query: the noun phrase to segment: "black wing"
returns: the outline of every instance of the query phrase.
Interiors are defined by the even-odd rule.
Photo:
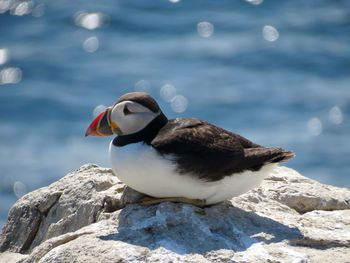
[[[264,164],[284,161],[293,157],[293,153],[279,148],[266,148],[256,144],[239,135],[230,132],[206,122],[195,119],[175,119],[168,122],[160,131],[150,144],[161,154],[164,155],[170,154],[174,156],[177,164],[177,169],[179,173],[190,173],[208,181],[217,181],[228,175],[249,170],[255,171],[260,169]]]

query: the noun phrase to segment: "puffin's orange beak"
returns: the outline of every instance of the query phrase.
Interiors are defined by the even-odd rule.
[[[113,128],[118,128],[118,127],[114,122],[111,128],[110,121],[110,115],[111,109],[107,107],[107,110],[101,113],[92,121],[87,130],[85,134],[85,136],[90,136],[88,135],[95,136],[108,136],[113,135]]]

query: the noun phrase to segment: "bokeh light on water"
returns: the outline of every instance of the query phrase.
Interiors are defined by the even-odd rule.
[[[313,136],[318,136],[322,133],[323,127],[322,123],[320,119],[316,117],[312,117],[307,123],[308,132]]]
[[[83,48],[86,52],[91,53],[92,53],[96,52],[99,47],[99,39],[95,36],[94,36],[87,38],[83,43]]]
[[[342,123],[343,121],[343,115],[342,110],[337,106],[335,106],[331,108],[329,112],[329,118],[332,123],[338,125]]]
[[[262,33],[265,40],[272,42],[276,41],[279,37],[279,33],[276,28],[270,25],[265,25],[263,28]]]
[[[0,14],[4,13],[10,9],[10,6],[12,1],[8,0],[1,0],[0,3]]]
[[[259,5],[264,2],[263,1],[263,0],[246,0],[247,2],[253,5]]]
[[[160,95],[163,100],[167,102],[169,102],[173,99],[176,94],[176,88],[171,84],[166,84],[162,86],[160,90]]]
[[[17,198],[20,198],[27,193],[27,189],[26,185],[22,182],[20,181],[16,181],[13,186],[13,191],[14,193]]]
[[[197,29],[198,33],[201,37],[208,38],[212,36],[214,32],[214,25],[212,23],[205,21],[201,22],[200,21],[197,25]]]
[[[79,12],[75,14],[74,19],[76,25],[87,29],[92,30],[96,29],[104,25],[104,24],[106,20],[107,19],[105,15],[101,13],[93,13]]]
[[[8,67],[6,68],[0,69],[0,84],[16,84],[20,82],[22,78],[22,72],[20,68],[14,67]]]
[[[25,0],[0,0],[0,14],[7,12],[9,12],[11,15],[18,16],[30,15],[31,14],[35,17],[41,17],[44,12],[44,4],[40,3],[37,3],[37,1]]]
[[[35,6],[32,11],[32,16],[36,17],[38,18],[43,16],[45,12],[45,5],[43,4],[39,4]]]
[[[181,95],[176,95],[170,100],[172,110],[177,113],[182,113],[186,111],[188,106],[188,100],[185,96]]]
[[[11,11],[12,14],[17,16],[21,16],[30,14],[31,13],[34,6],[34,3],[31,1],[22,1],[24,2],[19,2]]]
[[[8,49],[4,48],[0,48],[0,65],[5,64],[9,59],[9,53]]]
[[[151,93],[151,85],[149,81],[142,79],[138,81],[137,81],[134,86],[134,91],[144,92],[149,93]]]
[[[103,105],[99,105],[95,107],[93,111],[93,118],[96,118],[99,114],[107,109],[107,106]]]
[[[10,206],[17,198],[13,188],[15,182],[22,182],[29,191],[49,184],[85,163],[96,163],[103,166],[110,166],[107,153],[110,138],[85,138],[84,133],[93,116],[115,101],[122,94],[133,91],[145,91],[154,96],[168,118],[193,117],[203,119],[240,134],[262,145],[283,147],[295,151],[297,157],[285,164],[321,182],[350,187],[349,146],[350,82],[350,29],[348,25],[350,14],[350,2],[329,0],[264,1],[260,0],[226,1],[203,0],[199,1],[158,0],[150,1],[84,1],[0,0],[0,84],[0,141],[0,164],[2,173],[0,177],[0,226]]]

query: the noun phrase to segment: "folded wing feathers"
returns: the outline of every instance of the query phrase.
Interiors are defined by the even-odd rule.
[[[293,152],[277,147],[268,148],[262,147],[258,147],[256,148],[248,148],[244,149],[244,153],[246,158],[252,161],[256,161],[257,165],[259,163],[275,163],[284,162],[294,157],[295,156]]]

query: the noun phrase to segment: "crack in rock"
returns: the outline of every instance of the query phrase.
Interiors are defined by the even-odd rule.
[[[55,198],[55,200],[48,206],[46,206],[44,210],[40,210],[39,208],[36,208],[38,212],[39,216],[38,220],[35,221],[34,225],[32,225],[30,234],[29,234],[27,239],[24,243],[20,251],[20,253],[24,253],[28,251],[30,248],[33,242],[34,241],[39,230],[44,217],[48,217],[47,216],[52,207],[58,202],[60,197],[62,194],[62,192],[58,192],[53,195]],[[43,209],[43,207],[40,208]]]

